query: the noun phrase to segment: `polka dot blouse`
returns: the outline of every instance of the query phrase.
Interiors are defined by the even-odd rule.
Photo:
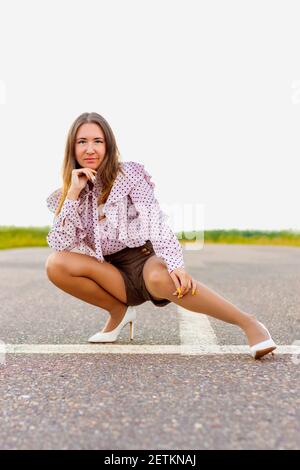
[[[97,201],[102,189],[101,175],[97,173],[95,184],[89,181],[81,192],[77,201],[66,198],[58,216],[54,216],[53,225],[47,236],[47,244],[56,251],[70,251],[74,248],[103,262],[104,256],[121,250],[126,247],[138,247],[150,240],[156,255],[164,260],[170,274],[176,267],[184,267],[183,254],[180,243],[166,221],[167,215],[163,213],[155,196],[154,191],[155,184],[151,181],[151,177],[142,164],[131,161],[120,163],[125,174],[119,172],[105,204],[98,206]],[[49,210],[54,213],[58,205],[61,195],[61,189],[57,189],[47,197],[46,203]]]

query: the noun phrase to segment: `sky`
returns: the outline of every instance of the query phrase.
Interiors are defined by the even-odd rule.
[[[52,224],[53,215],[46,206],[46,197],[61,186],[61,169],[67,133],[73,122],[81,113],[94,111],[102,115],[112,127],[123,161],[136,161],[143,164],[155,183],[155,194],[173,229],[200,230],[221,229],[300,230],[299,196],[300,154],[300,31],[299,24],[300,4],[296,1],[148,0],[125,0],[92,1],[64,0],[60,2],[9,0],[0,3],[0,130],[1,146],[0,225],[43,226]]]

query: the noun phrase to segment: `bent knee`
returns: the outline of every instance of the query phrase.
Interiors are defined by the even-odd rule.
[[[162,282],[166,281],[169,276],[169,274],[167,268],[162,268],[160,269],[154,269],[149,275],[149,282],[154,286],[160,285]]]
[[[66,266],[65,259],[65,252],[54,252],[50,254],[46,260],[45,267],[48,277],[50,277],[57,272],[61,272],[65,267]]]

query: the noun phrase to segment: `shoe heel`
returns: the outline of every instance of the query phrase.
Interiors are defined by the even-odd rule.
[[[125,315],[119,325],[113,330],[109,332],[99,332],[94,335],[87,340],[92,343],[96,342],[100,343],[105,342],[113,342],[117,340],[119,334],[124,327],[130,322],[130,339],[132,340],[134,336],[134,324],[136,320],[136,312],[132,307],[128,307],[127,311],[126,311]]]

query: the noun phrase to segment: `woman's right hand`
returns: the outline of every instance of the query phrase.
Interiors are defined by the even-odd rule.
[[[74,192],[78,192],[79,193],[85,186],[88,180],[90,180],[94,182],[95,175],[97,171],[90,168],[81,168],[79,169],[74,169],[72,170],[71,183],[69,190]]]

